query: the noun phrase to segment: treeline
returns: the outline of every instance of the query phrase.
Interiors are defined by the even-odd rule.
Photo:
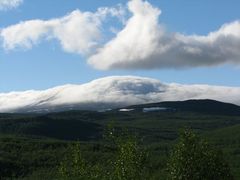
[[[183,180],[232,180],[233,178],[230,168],[221,150],[216,149],[205,140],[201,138],[188,128],[181,131],[178,141],[170,153],[164,170],[161,177],[156,177],[151,168],[151,163],[149,160],[149,153],[145,147],[141,144],[141,140],[139,140],[138,136],[132,134],[127,131],[118,131],[110,126],[104,134],[104,143],[106,147],[114,152],[105,162],[88,162],[83,156],[81,150],[81,143],[76,143],[68,147],[67,151],[58,168],[58,179],[68,180],[66,179],[93,180],[141,180],[154,179]]]

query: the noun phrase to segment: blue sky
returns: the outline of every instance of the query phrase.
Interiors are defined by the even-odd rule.
[[[190,84],[209,84],[231,86],[240,86],[240,70],[239,65],[223,64],[219,64],[212,66],[200,66],[185,68],[159,68],[155,69],[149,68],[118,68],[110,68],[106,70],[99,70],[89,65],[86,61],[87,56],[76,53],[71,53],[64,51],[57,40],[50,40],[48,41],[42,41],[30,49],[21,49],[7,50],[0,47],[0,92],[18,91],[32,89],[44,89],[65,84],[75,84],[84,83],[97,78],[114,75],[133,75],[150,77],[158,79],[164,82],[174,82]],[[218,30],[223,24],[232,22],[240,19],[240,1],[236,0],[226,1],[228,0],[204,0],[200,1],[182,0],[177,1],[171,0],[149,0],[148,2],[154,7],[160,9],[162,13],[159,19],[160,23],[170,32],[178,32],[187,35],[197,34],[198,35],[206,35],[210,32]],[[17,24],[21,21],[26,21],[34,19],[48,20],[54,18],[60,18],[78,9],[82,12],[88,11],[95,12],[98,7],[113,7],[120,3],[125,6],[128,1],[104,0],[90,0],[86,1],[74,0],[53,0],[49,1],[45,0],[24,0],[20,6],[15,8],[0,11],[0,28],[3,29],[13,25]],[[107,20],[103,25],[102,29],[107,29],[111,27],[123,28],[124,25],[113,18],[113,20]],[[109,41],[115,35],[107,30],[103,36]]]

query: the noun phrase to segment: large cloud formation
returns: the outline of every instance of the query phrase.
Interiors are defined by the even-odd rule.
[[[93,55],[89,58],[89,63],[96,68],[104,70],[115,68],[140,68],[144,69],[149,68],[182,68],[204,66],[212,66],[227,63],[240,64],[240,22],[236,21],[228,24],[224,24],[220,29],[205,36],[192,35],[190,36],[179,33],[170,33],[164,30],[164,28],[159,24],[158,19],[161,12],[160,10],[154,7],[148,2],[140,0],[133,0],[128,3],[128,10],[134,15],[127,21],[126,25],[112,40],[105,44],[102,48],[98,49],[97,53]]]
[[[222,25],[219,29],[204,36],[194,35],[187,35],[176,32],[169,32],[159,23],[160,9],[152,6],[149,2],[141,0],[130,0],[127,4],[127,8],[131,16],[123,25],[123,27],[111,40],[101,41],[101,29],[104,29],[102,22],[110,13],[109,18],[113,16],[118,16],[121,20],[125,14],[123,8],[100,8],[96,13],[88,12],[82,12],[77,10],[64,17],[47,21],[37,20],[27,21],[2,29],[0,35],[3,40],[4,49],[10,50],[19,47],[30,48],[44,38],[50,39],[55,38],[59,40],[63,49],[68,52],[87,55],[88,63],[95,68],[103,70],[114,69],[141,69],[164,68],[189,68],[205,66],[214,66],[222,64],[240,64],[240,21],[235,21]]]
[[[111,108],[116,108],[130,105],[166,101],[170,101],[194,99],[212,99],[236,104],[240,106],[240,88],[203,85],[184,85],[172,83],[172,84],[161,83],[159,80],[147,78],[130,76],[113,76],[95,80],[85,84],[79,85],[66,85],[42,91],[36,91],[32,90],[23,92],[18,92],[4,93],[0,94],[0,112],[32,112],[37,111],[44,112],[65,110],[74,109],[97,110],[101,110]]]
[[[0,0],[0,10],[6,10],[18,7],[19,5],[23,3],[23,0]]]

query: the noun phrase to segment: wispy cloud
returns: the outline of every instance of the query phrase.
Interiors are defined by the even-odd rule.
[[[12,9],[17,7],[24,2],[22,1],[24,0],[0,0],[0,10],[7,10]]]
[[[6,28],[2,29],[0,34],[3,41],[3,47],[7,50],[12,50],[17,48],[21,48],[25,50],[31,48],[45,38],[45,40],[58,39],[64,51],[72,53],[87,54],[91,51],[91,49],[97,46],[98,42],[101,38],[101,25],[107,16],[112,16],[121,18],[124,12],[120,5],[116,8],[99,8],[95,13],[89,12],[81,12],[80,10],[76,10],[65,16],[60,18],[47,20],[48,21],[38,20],[33,20],[21,22],[18,24],[10,26]]]
[[[211,99],[233,103],[240,105],[240,88],[232,87],[227,87],[204,85],[184,85],[172,83],[170,84],[163,83],[158,80],[154,79],[130,76],[114,76],[95,80],[85,84],[79,85],[66,85],[42,91],[32,91],[4,93],[0,94],[0,112],[32,111],[49,110],[64,110],[73,108],[82,109],[90,109],[99,110],[103,109],[121,107],[129,105],[147,103],[165,101],[171,101],[193,99]]]

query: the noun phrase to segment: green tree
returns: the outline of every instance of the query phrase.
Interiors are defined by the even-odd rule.
[[[146,168],[145,166],[147,157],[147,153],[146,152],[139,144],[140,144],[136,135],[133,135],[126,130],[117,130],[110,124],[107,128],[105,135],[105,139],[109,142],[110,145],[116,148],[115,154],[114,158],[110,160],[111,167],[108,173],[109,177],[108,179],[115,180],[136,180],[145,179],[144,177]]]
[[[222,152],[213,148],[204,140],[199,137],[190,130],[183,130],[180,135],[180,138],[178,143],[171,154],[170,159],[168,165],[168,174],[169,174],[168,178],[171,180],[229,180],[233,179],[233,178],[230,172],[230,169],[226,161],[224,160]]]
[[[133,137],[130,137],[119,140],[117,144],[117,153],[115,158],[112,163],[113,167],[113,171],[112,178],[110,179],[119,180],[137,180],[142,179],[144,174],[143,173],[145,169],[144,165],[146,160],[146,155],[145,151],[142,150],[138,144],[136,139]]]
[[[97,164],[96,164],[93,166],[90,165],[83,157],[81,152],[80,143],[78,142],[70,146],[67,149],[66,155],[63,160],[60,164],[59,169],[60,178],[63,179],[73,179],[84,180],[88,179],[89,180],[100,179],[101,177],[101,170],[99,165]]]

